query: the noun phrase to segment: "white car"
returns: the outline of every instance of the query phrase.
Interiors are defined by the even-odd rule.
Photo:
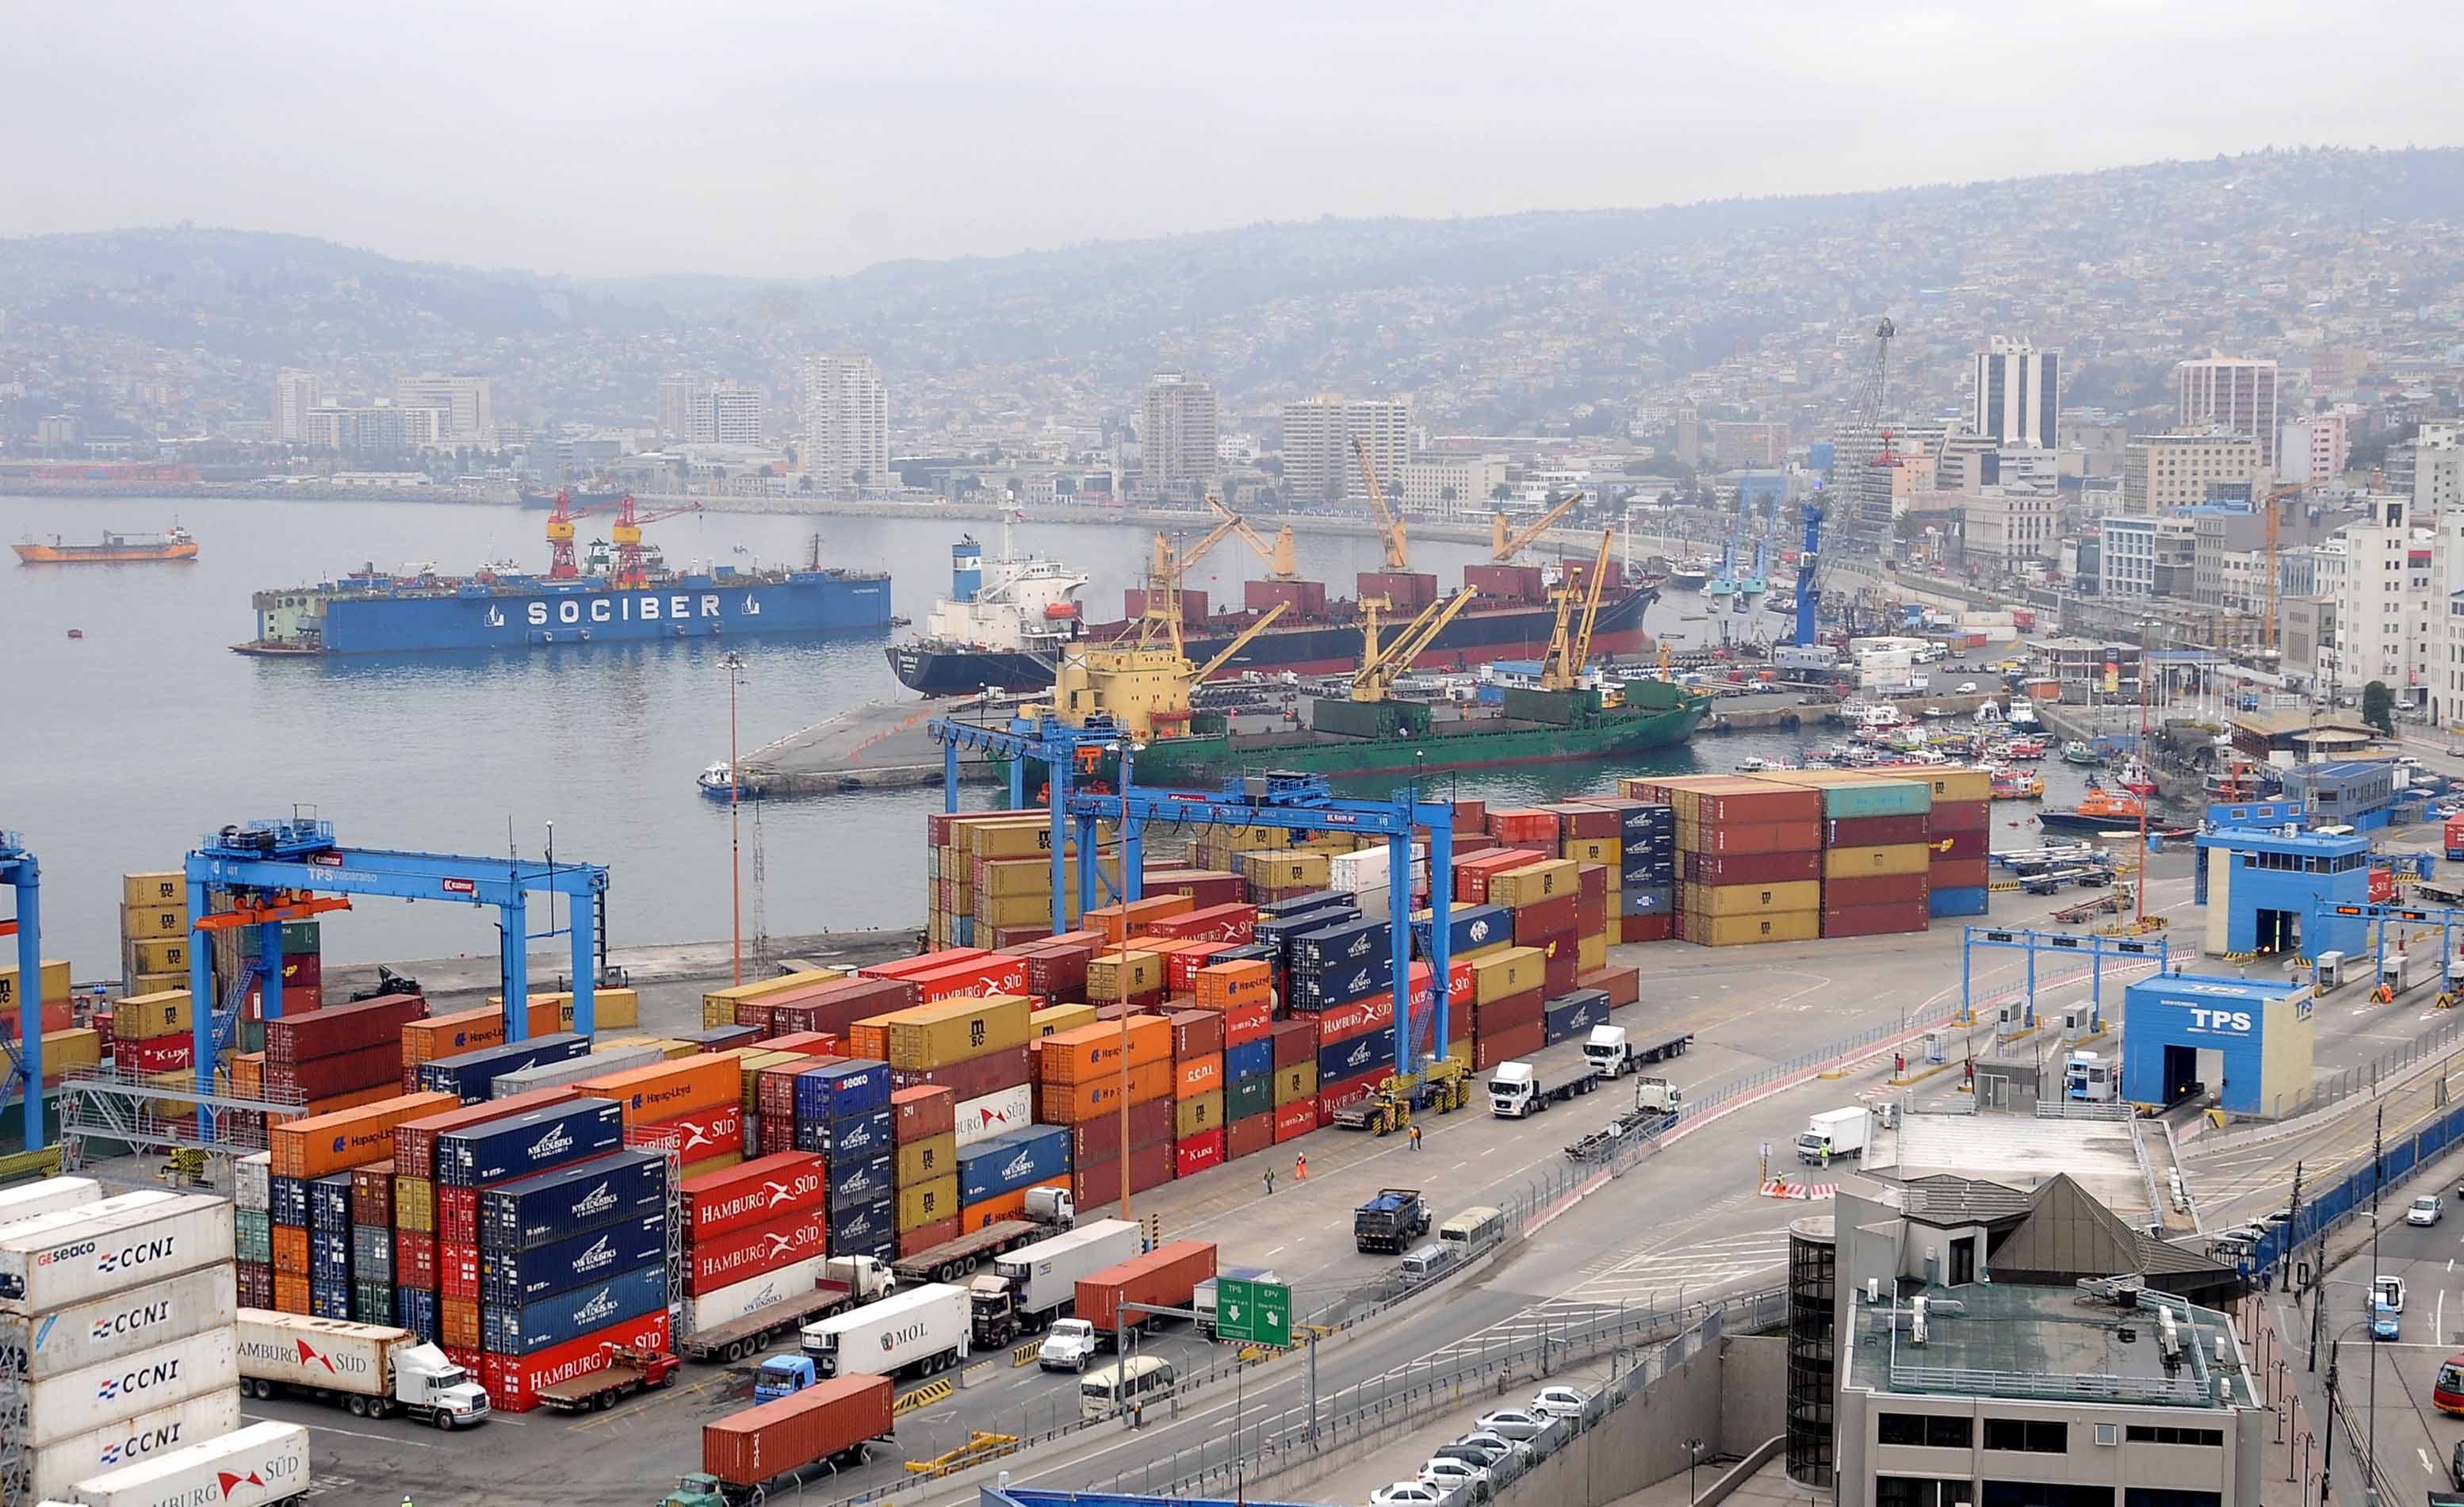
[[[1432,1483],[1417,1480],[1398,1481],[1374,1491],[1370,1499],[1371,1507],[1447,1507],[1451,1503],[1462,1499],[1463,1494]]]
[[[1449,1490],[1461,1489],[1469,1493],[1475,1501],[1489,1496],[1492,1477],[1487,1468],[1471,1464],[1462,1459],[1444,1456],[1433,1456],[1419,1469],[1419,1477],[1422,1482]]]
[[[1955,693],[1960,694],[1974,694],[1978,692],[1978,686],[1974,681],[1961,683],[1958,687]]]
[[[1572,1387],[1551,1386],[1534,1394],[1528,1406],[1529,1410],[1544,1416],[1581,1419],[1595,1406],[1594,1395]]]
[[[1496,1410],[1483,1415],[1476,1420],[1476,1429],[1491,1431],[1512,1440],[1529,1440],[1546,1431],[1551,1421],[1548,1416],[1525,1410],[1508,1409]]]
[[[2410,1202],[2405,1216],[2408,1225],[2428,1227],[2437,1225],[2443,1216],[2443,1202],[2436,1194],[2422,1194]]]
[[[1492,1457],[1490,1461],[1493,1471],[1499,1458],[1514,1456],[1527,1466],[1535,1458],[1531,1445],[1527,1442],[1510,1439],[1502,1434],[1488,1431],[1477,1431],[1465,1434],[1456,1441],[1456,1445],[1486,1451]]]
[[[2390,1275],[2384,1275],[2374,1279],[2372,1290],[2373,1303],[2400,1315],[2405,1309],[2407,1294],[2406,1285],[2401,1278]]]

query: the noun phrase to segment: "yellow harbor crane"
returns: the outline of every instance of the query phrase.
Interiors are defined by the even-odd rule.
[[[1154,535],[1145,593],[1144,609],[1134,623],[1122,631],[1123,640],[1134,632],[1141,645],[1151,645],[1168,620],[1174,644],[1178,644],[1180,621],[1179,587],[1188,571],[1216,545],[1234,533],[1241,520],[1234,516],[1220,524],[1186,550],[1177,550],[1161,530]]]
[[[1361,662],[1353,678],[1351,699],[1355,702],[1379,702],[1385,700],[1395,681],[1475,597],[1467,588],[1428,605],[1395,638],[1381,645],[1378,640],[1377,611],[1391,604],[1383,598],[1363,599],[1361,605],[1364,622],[1364,643]]]
[[[1551,593],[1558,604],[1551,638],[1542,663],[1540,675],[1542,688],[1554,690],[1578,689],[1594,632],[1611,555],[1614,532],[1604,529],[1583,590],[1562,583]],[[1578,598],[1583,601],[1578,627],[1574,626],[1574,607]]]
[[[1353,436],[1351,441],[1370,501],[1376,517],[1384,545],[1385,571],[1401,572],[1410,570],[1404,523],[1390,508],[1367,448],[1359,437]]]
[[[1267,579],[1278,582],[1298,579],[1294,534],[1288,523],[1282,525],[1271,543],[1265,539],[1241,516],[1210,492],[1205,499],[1209,507],[1226,521],[1242,540],[1267,567]]]
[[[1540,539],[1551,528],[1574,509],[1585,494],[1578,490],[1562,501],[1547,509],[1540,517],[1519,529],[1513,528],[1504,513],[1492,513],[1492,561],[1498,563],[1508,563],[1524,550]]]

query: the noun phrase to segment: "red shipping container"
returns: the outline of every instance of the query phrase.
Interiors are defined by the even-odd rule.
[[[1593,971],[1580,974],[1577,986],[1587,989],[1596,989],[1607,994],[1609,1007],[1614,1010],[1638,1003],[1639,992],[1639,970],[1629,967],[1612,967]]]
[[[322,1006],[321,984],[308,984],[285,988],[282,1004],[283,1016],[303,1016],[319,1012]],[[243,1018],[252,1021],[265,1020],[263,985],[261,981],[251,985],[244,998]]]
[[[696,1237],[686,1255],[685,1292],[693,1297],[711,1292],[824,1253],[827,1243],[826,1214],[822,1208],[810,1208],[774,1220],[703,1239]]]
[[[986,949],[962,946],[941,949],[862,968],[858,972],[860,977],[869,979],[909,979],[954,965],[988,955]]]
[[[1028,951],[1024,956],[1029,993],[1055,1000],[1073,1000],[1083,998],[1089,961],[1095,954],[1097,944],[1087,942],[1067,942],[1056,939]]]
[[[826,1032],[798,1031],[767,1038],[758,1043],[763,1049],[771,1051],[793,1051],[808,1056],[838,1055],[844,1051],[843,1037],[839,1034]]]
[[[957,1238],[962,1232],[962,1219],[955,1215],[947,1219],[916,1227],[898,1235],[896,1245],[897,1257],[903,1259],[939,1244]]]
[[[1226,1038],[1223,1017],[1220,1012],[1190,1009],[1168,1016],[1173,1035],[1173,1058],[1177,1062],[1221,1053],[1224,1047]]]
[[[400,1080],[400,1042],[392,1041],[299,1062],[278,1063],[269,1061],[265,1074],[268,1088],[297,1091],[303,1101],[314,1101]]]
[[[757,1039],[767,1037],[775,1034],[774,1008],[767,998],[735,1001],[733,1008],[734,1023],[739,1026],[751,1027],[759,1033]]]
[[[1485,1037],[1543,1022],[1546,997],[1542,989],[1534,988],[1498,998],[1485,1005],[1472,1005],[1467,998],[1463,1006],[1469,1018],[1470,1028],[1467,1034],[1476,1037]]]
[[[1983,829],[1956,831],[1937,831],[1929,841],[1932,849],[1931,862],[1969,860],[1990,860],[1991,832]]]
[[[1545,1044],[1545,1023],[1535,1023],[1492,1035],[1485,1035],[1474,1038],[1474,1072],[1485,1072],[1501,1062],[1524,1058],[1540,1051]]]
[[[791,1125],[794,1117],[796,1093],[794,1079],[816,1066],[826,1065],[835,1058],[819,1055],[762,1068],[757,1076],[757,1112],[766,1129],[773,1125]]]
[[[1243,883],[1240,875],[1222,871],[1178,868],[1157,869],[1150,867],[1142,880],[1146,897],[1174,896],[1189,900],[1192,910],[1213,909],[1243,903]]]
[[[298,1062],[390,1041],[399,1042],[401,1025],[407,1020],[426,1017],[426,1001],[417,994],[393,994],[373,998],[267,1022],[265,1048],[269,1064]]]
[[[1925,931],[1929,924],[1929,903],[1924,900],[1897,904],[1866,906],[1823,912],[1819,932],[1824,938],[1863,936]]]
[[[139,1041],[115,1043],[114,1061],[121,1072],[156,1073],[188,1069],[194,1064],[193,1037],[187,1032]]]
[[[1075,1168],[1072,1174],[1073,1198],[1081,1212],[1117,1201],[1121,1195],[1120,1183],[1122,1161],[1115,1159]],[[1133,1193],[1155,1188],[1173,1180],[1176,1159],[1173,1143],[1169,1139],[1131,1151],[1129,1158]]]
[[[1568,892],[1519,906],[1512,911],[1515,944],[1519,946],[1534,946],[1546,937],[1562,932],[1570,932],[1575,928],[1577,916],[1576,894]]]
[[[1485,832],[1487,812],[1485,799],[1458,798],[1451,803],[1451,830],[1459,836]],[[1470,584],[1470,577],[1466,575],[1466,583]]]
[[[1069,1125],[1073,1167],[1116,1159],[1121,1144],[1122,1117],[1116,1111]],[[1175,1125],[1175,1102],[1168,1097],[1132,1104],[1127,1115],[1130,1146],[1134,1149],[1141,1149],[1171,1139]]]
[[[391,1227],[395,1221],[392,1161],[386,1160],[351,1169],[351,1217],[354,1224]]]
[[[1991,826],[1991,802],[1985,801],[1946,803],[1938,801],[1931,810],[1931,827],[1933,836],[1937,838],[1955,833],[1990,833]]]
[[[1197,972],[1209,964],[1217,953],[1232,949],[1236,944],[1230,941],[1189,941],[1178,945],[1166,957],[1167,989],[1171,994],[1184,995],[1195,994]]]
[[[1278,1068],[1315,1062],[1319,1043],[1318,1023],[1315,1019],[1298,1018],[1276,1022],[1270,1032],[1273,1047],[1273,1061]]]
[[[528,1091],[513,1098],[451,1109],[404,1124],[395,1128],[392,1158],[398,1177],[430,1178],[433,1174],[433,1149],[439,1135],[559,1103],[576,1097],[576,1090],[567,1084]]]
[[[1611,883],[1609,866],[1603,863],[1584,863],[1577,865],[1577,894],[1580,898],[1604,904]]]
[[[914,984],[892,978],[860,977],[829,981],[770,996],[773,1028],[779,1033],[825,1032],[843,1036],[855,1021],[913,1007],[920,1001]]]
[[[1584,802],[1554,804],[1544,808],[1558,817],[1560,840],[1617,840],[1621,834],[1621,820],[1617,811]]]
[[[1817,820],[1799,820],[1737,823],[1699,827],[1695,832],[1691,851],[1717,856],[1804,852],[1818,849],[1822,824]]]
[[[1562,838],[1556,812],[1542,808],[1514,808],[1490,812],[1488,827],[1489,833],[1507,844],[1547,843],[1553,847]]]
[[[1952,860],[1938,860],[1929,866],[1928,876],[1931,889],[1987,886],[1991,882],[1991,859]]]
[[[1187,940],[1216,941],[1235,944],[1245,943],[1253,939],[1256,908],[1243,903],[1215,905],[1149,923],[1148,933],[1155,936]]]
[[[481,1377],[493,1409],[519,1413],[537,1409],[540,1390],[601,1367],[603,1352],[610,1345],[627,1345],[656,1352],[668,1349],[672,1340],[668,1310],[664,1308],[524,1357],[485,1356],[473,1373]]]
[[[239,1305],[248,1307],[271,1308],[274,1301],[274,1276],[271,1267],[262,1263],[236,1262],[236,1283]]]
[[[474,1242],[440,1240],[436,1243],[435,1252],[439,1293],[446,1299],[476,1303],[480,1294],[480,1255]]]
[[[799,1212],[825,1207],[827,1191],[825,1157],[817,1152],[790,1152],[759,1159],[685,1181],[681,1188],[682,1208],[693,1243],[781,1219]]]
[[[1030,1081],[1031,1070],[1028,1047],[1020,1046],[936,1068],[925,1069],[890,1069],[890,1078],[893,1090],[923,1086],[942,1086],[951,1089],[955,1102],[964,1102]]]
[[[1739,884],[1764,885],[1821,878],[1821,854],[1809,845],[1801,851],[1744,855],[1685,852],[1680,854],[1679,866],[1681,877],[1697,883],[1717,885]]]
[[[1669,912],[1654,916],[1621,918],[1618,924],[1619,944],[1670,941],[1675,937],[1675,916]]]
[[[1394,1021],[1394,1000],[1391,993],[1384,993],[1316,1014],[1318,1048],[1391,1029]]]
[[[1575,930],[1578,937],[1603,935],[1605,930],[1607,911],[1605,894],[1601,896],[1580,895],[1577,900]]]
[[[665,1121],[636,1125],[625,1130],[625,1145],[656,1147],[674,1147],[681,1166],[743,1150],[743,1111],[740,1101],[698,1110]]]
[[[1314,1130],[1318,1124],[1318,1100],[1313,1093],[1277,1107],[1273,1114],[1274,1130],[1273,1139],[1279,1145]]]
[[[1268,1149],[1274,1142],[1275,1114],[1270,1110],[1231,1122],[1224,1127],[1225,1156],[1228,1161]]]
[[[1824,823],[1823,846],[1827,848],[1846,848],[1920,843],[1929,841],[1930,819],[1924,813],[1883,816],[1831,819]]]
[[[1186,1178],[1207,1168],[1221,1164],[1225,1158],[1225,1131],[1220,1127],[1204,1131],[1196,1136],[1179,1140],[1176,1144],[1176,1178]]]
[[[893,1144],[904,1144],[952,1132],[955,1128],[956,1093],[947,1085],[918,1085],[894,1090],[891,1097],[893,1123]]]
[[[1826,881],[1821,891],[1821,907],[1825,912],[1873,906],[1925,902],[1929,888],[1928,873],[1881,875],[1852,879]]]
[[[1224,1045],[1228,1048],[1267,1037],[1273,1026],[1271,998],[1259,997],[1245,1003],[1228,1007],[1221,1011]]]
[[[397,1229],[394,1234],[395,1279],[397,1285],[433,1291],[438,1289],[437,1248],[433,1234],[423,1232]]]
[[[759,1154],[766,1156],[792,1150],[794,1134],[792,1121],[785,1118],[776,1119],[764,1118],[759,1123],[758,1148]]]
[[[469,1187],[440,1187],[435,1190],[436,1233],[441,1243],[455,1243],[475,1247],[477,1242],[476,1211],[480,1190]]]

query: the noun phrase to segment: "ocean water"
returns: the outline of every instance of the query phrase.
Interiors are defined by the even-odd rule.
[[[717,657],[731,647],[748,661],[737,718],[746,751],[855,704],[908,695],[888,671],[882,636],[585,644],[519,652],[266,661],[229,652],[252,632],[251,592],[314,581],[361,564],[429,562],[456,574],[499,558],[544,568],[541,512],[439,504],[0,497],[0,540],[159,530],[177,518],[199,536],[200,559],[187,565],[35,567],[0,559],[0,826],[19,831],[42,862],[46,955],[70,957],[81,981],[117,972],[121,874],[175,867],[202,834],[231,822],[307,809],[332,821],[344,843],[488,856],[541,854],[551,830],[558,858],[609,865],[612,937],[617,946],[725,937],[730,924],[730,825],[726,806],[699,795],[694,775],[728,754],[729,686]],[[757,834],[763,918],[772,933],[919,925],[924,905],[923,823],[937,789],[758,803],[744,811],[747,934],[752,930]],[[818,531],[825,563],[891,570],[898,612],[920,621],[947,583],[949,545],[968,527],[999,553],[995,525],[702,513],[650,527],[672,563],[801,561]],[[1515,803],[1612,788],[1618,774],[1729,769],[1746,756],[1792,757],[1803,745],[1793,734],[1709,736],[1625,768],[1535,766],[1433,776],[1437,790]],[[325,919],[326,951],[359,962],[495,951],[495,912],[448,903],[368,900]],[[1063,555],[1094,578],[1085,597],[1098,619],[1113,616],[1143,566],[1151,535],[1142,529],[1051,525],[1018,529],[1018,547]],[[1303,536],[1303,570],[1335,584],[1381,564],[1375,540]],[[1187,584],[1230,600],[1261,567],[1230,540],[1192,569]],[[1414,559],[1450,587],[1481,547],[1424,542]],[[1687,639],[1705,630],[1681,600],[1654,607],[1645,626]]]

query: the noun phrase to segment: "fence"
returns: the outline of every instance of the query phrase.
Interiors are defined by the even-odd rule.
[[[2306,1195],[2291,1220],[2265,1233],[2241,1263],[2245,1275],[2255,1279],[2266,1278],[2295,1249],[2313,1239],[2323,1243],[2326,1234],[2369,1205],[2376,1195],[2408,1180],[2421,1166],[2464,1137],[2464,1104],[2453,1104],[2384,1145],[2381,1155],[2363,1164],[2358,1169],[2325,1190]],[[2315,1264],[2310,1279],[2315,1282],[2323,1276],[2324,1260]]]
[[[2301,1117],[2361,1093],[2376,1094],[2383,1082],[2396,1073],[2430,1058],[2443,1055],[2464,1041],[2464,1018],[2449,1020],[2417,1039],[2399,1045],[2367,1063],[2351,1068],[2291,1097],[2277,1095],[2271,1118],[2279,1121]]]

